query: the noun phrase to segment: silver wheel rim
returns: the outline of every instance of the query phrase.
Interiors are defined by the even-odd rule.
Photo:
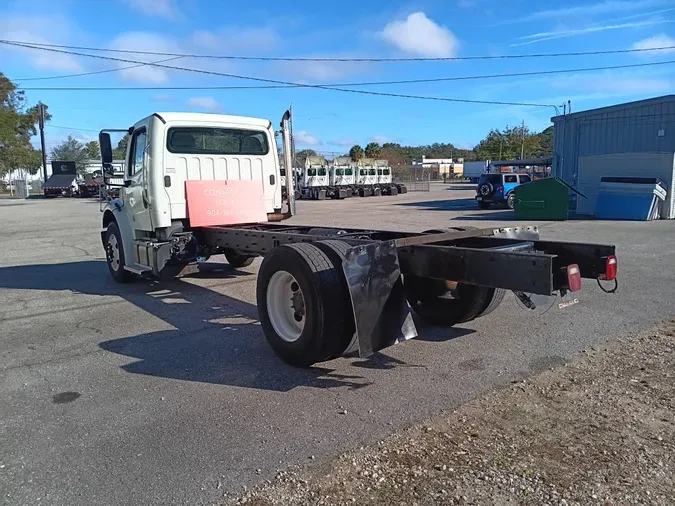
[[[291,274],[285,271],[277,271],[270,279],[267,289],[266,299],[268,316],[275,331],[280,338],[287,342],[295,342],[300,336],[304,328],[306,318],[304,297],[297,281]]]
[[[114,234],[110,234],[108,238],[107,249],[107,256],[110,267],[116,272],[120,269],[120,256],[119,245],[116,237]]]

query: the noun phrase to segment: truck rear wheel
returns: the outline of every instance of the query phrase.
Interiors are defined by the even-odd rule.
[[[224,254],[226,259],[231,266],[236,269],[249,266],[252,264],[255,259],[255,256],[240,254],[231,249],[227,249]]]
[[[108,224],[104,238],[104,244],[106,255],[106,259],[109,271],[114,280],[121,283],[128,283],[133,281],[137,277],[133,273],[124,269],[125,263],[123,244],[120,231],[117,222],[113,221]]]
[[[345,334],[345,299],[338,271],[325,253],[312,243],[286,245],[275,248],[265,257],[260,268],[257,283],[257,302],[261,324],[267,340],[277,355],[288,364],[298,367],[309,367],[315,363],[327,360],[340,354]]]
[[[433,325],[447,327],[470,321],[481,315],[490,304],[494,295],[494,289],[459,283],[455,289],[451,292],[445,281],[428,278],[423,278],[412,276],[404,276],[404,287],[407,299],[412,309],[425,321]]]
[[[345,275],[342,266],[344,260],[347,252],[351,247],[347,242],[339,240],[324,240],[312,243],[323,251],[330,260],[335,268],[340,281],[342,292],[341,298],[345,301],[342,308],[345,325],[343,334],[336,351],[336,357],[358,351],[358,343],[350,293]]]

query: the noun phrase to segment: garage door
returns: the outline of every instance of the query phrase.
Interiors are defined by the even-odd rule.
[[[655,177],[661,179],[668,189],[668,196],[662,211],[662,217],[675,218],[675,199],[673,195],[675,188],[674,166],[675,162],[673,153],[623,153],[580,157],[578,167],[578,190],[588,198],[577,197],[577,214],[593,215],[600,187],[600,181],[602,177]]]

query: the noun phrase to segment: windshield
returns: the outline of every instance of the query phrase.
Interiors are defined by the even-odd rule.
[[[199,154],[240,155],[266,155],[269,151],[266,132],[256,131],[236,129],[205,127],[178,127],[168,129],[167,140],[167,149],[172,153]]]

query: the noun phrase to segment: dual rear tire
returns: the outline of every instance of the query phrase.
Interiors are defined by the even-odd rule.
[[[259,271],[257,282],[257,302],[260,320],[267,340],[277,355],[288,364],[298,367],[308,367],[316,363],[340,356],[348,349],[354,337],[355,328],[347,286],[338,253],[329,246],[321,246],[317,243],[303,243],[280,246],[274,249],[264,258]],[[337,243],[342,241],[326,241]]]

